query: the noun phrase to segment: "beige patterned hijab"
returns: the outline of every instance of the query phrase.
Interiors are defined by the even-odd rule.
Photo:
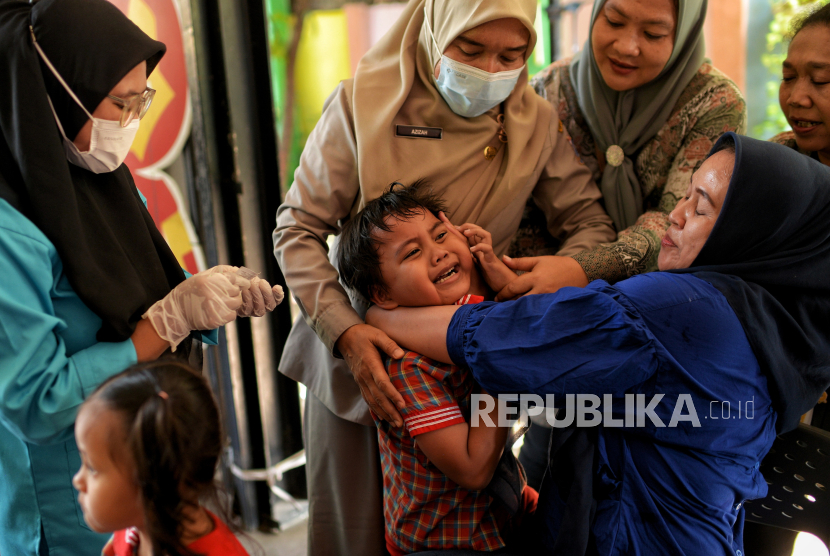
[[[438,47],[443,51],[460,34],[479,25],[498,19],[516,18],[526,26],[531,35],[525,60],[537,42],[533,23],[537,7],[535,0],[410,0],[403,14],[388,33],[361,59],[353,83],[353,108],[359,178],[364,199],[375,198],[393,180],[431,179],[439,193],[444,193],[455,217],[461,221],[475,221],[484,226],[497,216],[500,208],[524,186],[533,174],[547,141],[552,110],[549,103],[537,95],[529,85],[526,68],[508,99],[502,104],[508,143],[489,161],[482,154],[498,134],[499,126],[494,117],[502,108],[498,107],[480,116],[466,119],[453,113],[435,87],[433,70],[440,57],[426,31],[423,18],[429,17]],[[395,137],[396,124],[443,128],[443,138],[438,140]],[[354,209],[362,209],[362,199]]]

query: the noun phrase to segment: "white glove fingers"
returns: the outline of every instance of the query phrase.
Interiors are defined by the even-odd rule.
[[[263,301],[263,313],[272,311],[276,307],[277,303],[275,302],[274,297],[270,284],[265,280],[261,280],[256,284],[259,288]]]
[[[253,295],[251,289],[247,289],[241,291],[242,305],[238,308],[237,313],[238,316],[245,317],[250,316],[253,311],[254,307]]]
[[[260,279],[256,279],[252,284],[251,290],[253,302],[253,316],[262,317],[266,312],[266,307],[267,303],[263,292],[262,285],[265,284],[267,285],[267,281]],[[270,288],[266,288],[268,291],[270,294]]]
[[[275,302],[275,306],[280,304],[284,298],[284,291],[281,285],[275,285],[272,287],[272,291],[274,298]]]

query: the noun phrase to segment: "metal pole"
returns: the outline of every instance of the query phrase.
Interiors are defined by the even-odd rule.
[[[229,263],[243,264],[236,196],[239,186],[231,141],[227,139],[230,134],[226,67],[220,23],[221,17],[216,0],[192,0],[192,11],[185,6],[181,11],[185,25],[185,46],[194,113],[190,148],[192,155],[191,169],[201,224],[201,231],[208,264]],[[249,399],[256,401],[256,385],[253,377],[247,378],[245,370],[253,368],[249,326],[232,323],[220,330],[220,346],[205,350],[209,377],[222,407],[225,429],[230,437],[233,459],[230,464],[248,468],[264,464],[258,409],[254,411],[252,427]],[[252,529],[259,527],[261,514],[268,513],[267,489],[233,478],[228,473],[226,483],[233,483],[245,528]],[[265,503],[259,503],[264,495]],[[183,6],[188,0],[181,0]]]
[[[264,1],[217,0],[225,71],[229,133],[236,190],[233,200],[226,196],[226,214],[233,210],[240,251],[233,262],[257,270],[272,283],[286,285],[272,254],[271,233],[277,208],[281,202],[277,148],[270,78]],[[238,321],[237,327],[244,362],[242,375],[252,454],[254,458],[253,467],[271,467],[302,448],[298,390],[296,384],[277,372],[279,359],[291,325],[288,303],[284,303],[272,314],[265,317]],[[300,496],[305,496],[305,476],[301,469],[281,479],[279,488]],[[259,512],[270,516],[271,503],[276,501],[274,490],[258,484],[257,495]],[[268,486],[275,487],[276,478]]]

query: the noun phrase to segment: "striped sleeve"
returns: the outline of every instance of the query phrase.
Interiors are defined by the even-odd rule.
[[[407,432],[413,437],[422,434],[466,422],[457,402],[448,389],[444,382],[457,367],[436,362],[409,351],[402,359],[390,362],[389,373],[391,381],[404,399],[406,407],[401,411]]]
[[[436,408],[419,413],[414,413],[403,419],[407,430],[412,437],[428,432],[441,429],[456,424],[462,424],[466,422],[457,404],[453,402],[453,404]]]

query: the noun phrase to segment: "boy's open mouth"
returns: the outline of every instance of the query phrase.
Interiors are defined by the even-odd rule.
[[[447,272],[438,277],[434,282],[436,284],[440,284],[448,279],[458,272],[458,265],[455,265]]]

